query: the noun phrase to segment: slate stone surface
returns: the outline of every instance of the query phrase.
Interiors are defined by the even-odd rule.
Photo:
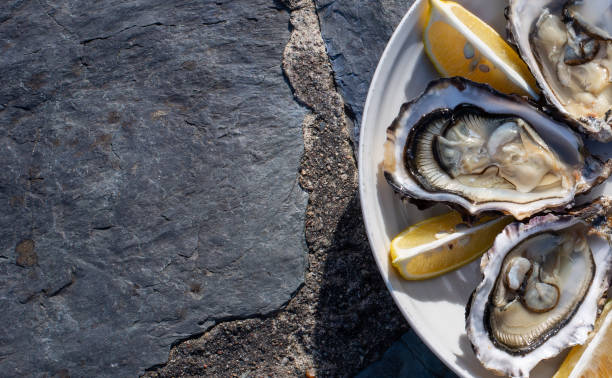
[[[354,139],[358,141],[360,123],[370,82],[373,76],[380,57],[391,35],[414,0],[392,0],[370,1],[336,0],[315,0],[318,10],[322,34],[335,74],[337,84],[355,124],[354,131]]]
[[[306,263],[303,224],[306,197],[295,181],[303,146],[300,126],[305,111],[295,102],[281,70],[282,51],[289,37],[287,11],[271,0],[168,1],[164,0],[100,1],[70,0],[44,1],[9,0],[0,9],[0,71],[3,83],[0,98],[0,247],[0,375],[135,376],[149,367],[166,361],[171,343],[207,329],[217,321],[267,313],[284,304],[302,283]]]
[[[401,377],[422,377],[455,378],[457,376],[435,357],[412,330],[402,336],[402,338],[390,347],[380,360],[371,365],[356,376],[358,378]]]
[[[325,46],[320,34],[319,23],[313,0],[283,0],[291,12],[291,37],[284,51],[283,65],[287,79],[299,101],[311,110],[303,119],[304,154],[300,168],[300,184],[309,194],[304,231],[309,251],[305,283],[287,305],[269,316],[222,322],[197,338],[190,339],[172,348],[168,363],[146,373],[149,378],[166,378],[182,376],[227,377],[351,377],[378,359],[408,328],[407,323],[395,306],[381,278],[369,248],[357,196],[357,170],[349,135],[351,124],[345,117],[343,100],[337,91]]]

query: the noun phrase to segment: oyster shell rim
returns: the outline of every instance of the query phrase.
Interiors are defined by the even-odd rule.
[[[490,322],[484,322],[484,326],[489,335],[490,339],[494,345],[512,355],[520,356],[531,352],[539,347],[555,334],[569,322],[585,299],[583,297],[577,304],[575,309],[564,319],[549,330],[534,344],[520,350],[513,350],[501,343],[493,337]],[[589,281],[588,286],[592,286],[595,276],[596,270],[596,266],[593,253],[589,254],[594,271]],[[551,231],[551,229],[545,229],[531,234],[523,239],[518,241],[514,244],[515,246],[524,241],[530,237],[535,237],[546,232]],[[575,221],[567,227],[562,227],[558,230],[571,227],[580,223],[585,223],[582,221]],[[490,313],[490,307],[485,307],[484,318],[488,318]],[[491,290],[487,303],[491,302],[494,290]],[[504,259],[501,259],[500,271],[503,267]],[[497,282],[497,278],[493,284],[493,289],[494,289]],[[552,229],[556,231],[558,229]]]
[[[563,105],[556,97],[545,79],[539,66],[537,57],[531,46],[530,42],[533,26],[539,17],[541,13],[537,13],[528,25],[527,31],[527,35],[523,36],[513,20],[516,19],[522,21],[521,17],[525,17],[524,13],[529,13],[515,10],[520,0],[509,0],[508,6],[504,9],[504,15],[506,19],[506,25],[507,41],[514,46],[534,77],[537,85],[543,94],[540,98],[539,104],[544,110],[548,105],[554,108],[547,111],[552,115],[556,113],[565,118],[565,122],[579,132],[586,135],[590,138],[602,142],[612,142],[612,124],[607,123],[605,119],[588,116],[582,116],[576,117],[565,110]],[[542,10],[549,4],[556,0],[529,0],[529,5],[539,4],[539,9]],[[569,1],[565,0],[559,7],[561,9]],[[520,42],[527,38],[527,43]],[[612,113],[612,108],[605,114]]]
[[[488,85],[471,81],[462,77],[433,79],[419,96],[401,105],[399,113],[387,129],[382,166],[383,174],[387,182],[397,193],[415,203],[420,208],[424,208],[431,203],[444,203],[464,213],[479,215],[489,212],[500,212],[511,215],[520,220],[549,209],[562,209],[572,205],[576,194],[585,193],[606,179],[612,171],[612,160],[603,163],[597,156],[589,154],[584,147],[582,139],[572,128],[567,125],[564,117],[556,117],[541,109],[532,100],[513,94],[505,94],[498,92]],[[591,158],[588,163],[598,165],[598,175],[587,179],[583,176],[576,183],[576,187],[566,196],[556,201],[547,198],[521,204],[505,201],[475,202],[456,193],[441,191],[432,192],[423,187],[406,168],[405,164],[399,167],[397,161],[403,161],[405,157],[405,146],[412,129],[419,121],[430,113],[444,108],[452,110],[458,106],[466,103],[483,108],[460,97],[480,98],[485,94],[498,102],[488,101],[483,112],[491,114],[529,115],[526,120],[540,118],[555,126],[550,129],[559,137],[564,139],[568,149],[574,140],[577,148],[576,153]],[[437,92],[455,90],[458,98],[450,102],[440,98]],[[396,170],[410,179],[413,183],[408,186],[405,179],[399,180],[394,177]],[[404,117],[413,120],[409,127],[402,127]],[[496,113],[495,109],[503,107],[504,111]],[[394,148],[398,144],[402,144],[401,150]],[[516,113],[512,114],[512,105],[516,109]],[[426,100],[432,103],[423,105]]]
[[[472,347],[478,359],[485,368],[500,374],[506,374],[514,376],[528,376],[530,371],[542,360],[553,357],[572,345],[584,343],[593,326],[599,306],[599,300],[606,292],[610,283],[609,275],[612,268],[612,247],[609,236],[597,229],[597,225],[600,221],[594,217],[587,219],[579,214],[571,213],[562,215],[552,214],[533,217],[527,224],[516,222],[510,224],[496,237],[493,247],[482,256],[480,268],[482,279],[470,297],[466,306],[466,331]],[[499,271],[506,255],[518,243],[541,232],[549,230],[560,230],[577,224],[584,222],[592,231],[588,236],[602,239],[607,245],[607,252],[599,250],[596,257],[596,251],[591,251],[595,264],[595,270],[589,290],[568,319],[560,327],[555,326],[555,331],[549,337],[526,353],[511,353],[505,348],[499,348],[492,339],[485,320],[485,311],[497,279],[497,274],[490,278],[491,271]],[[597,206],[610,207],[608,198],[594,204]],[[488,353],[496,354],[494,358],[483,361],[482,355]],[[483,297],[478,297],[481,290],[488,290]],[[482,329],[475,331],[476,325],[482,323]],[[540,356],[533,355],[534,351],[542,351]],[[486,307],[481,313],[473,310]]]

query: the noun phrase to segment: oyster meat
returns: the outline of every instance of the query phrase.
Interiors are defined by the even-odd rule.
[[[612,0],[565,1],[537,0],[511,0],[508,12],[509,28],[523,58],[531,70],[548,100],[560,111],[570,118],[578,122],[581,130],[602,141],[612,141]]]
[[[387,141],[385,145],[384,173],[387,180],[396,191],[409,198],[428,201],[440,201],[465,209],[472,214],[493,210],[500,211],[521,219],[543,210],[571,204],[576,194],[586,191],[610,175],[610,166],[587,153],[579,136],[563,123],[550,118],[519,97],[499,94],[489,87],[458,78],[434,80],[419,98],[403,106],[399,115],[387,131]]]
[[[608,227],[605,216],[611,204],[609,199],[605,198],[570,215],[559,215],[551,214],[532,218],[528,224],[515,223],[508,225],[496,239],[493,247],[482,257],[481,266],[483,280],[475,290],[469,303],[466,315],[466,328],[468,336],[478,358],[485,367],[497,373],[513,376],[528,376],[531,369],[541,360],[553,357],[569,346],[584,343],[594,324],[600,300],[608,288],[612,251]]]

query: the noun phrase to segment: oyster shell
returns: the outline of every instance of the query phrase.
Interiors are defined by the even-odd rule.
[[[573,0],[566,3],[563,9],[563,13],[566,18],[574,21],[582,27],[591,35],[599,39],[608,40],[612,40],[612,3],[608,0],[591,0],[585,1]]]
[[[555,356],[569,346],[584,343],[593,326],[597,314],[599,302],[609,285],[612,250],[606,215],[612,205],[607,197],[587,207],[568,215],[551,214],[532,218],[528,224],[516,223],[508,225],[496,239],[493,246],[481,259],[481,269],[483,279],[472,295],[466,313],[466,331],[477,357],[486,368],[500,374],[515,376],[528,376],[530,371],[539,361]]]
[[[507,16],[513,41],[518,46],[521,56],[528,65],[547,100],[561,112],[574,121],[580,130],[598,140],[607,142],[612,141],[612,0],[567,1],[551,0],[510,0]]]
[[[392,187],[403,196],[417,200],[440,201],[465,209],[472,214],[494,210],[513,215],[516,219],[522,219],[543,210],[571,204],[575,195],[586,191],[610,175],[610,164],[604,164],[584,150],[581,138],[563,123],[550,118],[519,97],[502,95],[489,87],[460,78],[433,81],[420,97],[402,106],[400,113],[388,130],[384,161],[384,175]]]

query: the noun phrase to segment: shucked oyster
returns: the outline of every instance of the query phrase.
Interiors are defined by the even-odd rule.
[[[612,0],[511,0],[507,15],[509,20],[509,28],[523,58],[531,70],[547,99],[559,110],[567,116],[578,122],[582,130],[597,139],[603,141],[612,141]]]
[[[528,376],[531,369],[541,360],[553,357],[569,346],[584,343],[594,324],[600,299],[608,288],[612,249],[610,245],[610,230],[605,217],[611,204],[609,199],[604,199],[570,215],[549,215],[532,218],[528,224],[515,223],[508,225],[496,239],[493,247],[482,257],[481,266],[483,280],[474,291],[466,313],[466,330],[478,358],[486,368],[501,374],[516,376]]]
[[[586,191],[610,175],[610,168],[584,150],[581,139],[563,123],[553,120],[520,98],[499,94],[489,87],[458,78],[435,80],[418,99],[403,105],[399,115],[387,131],[387,141],[385,145],[384,172],[386,179],[397,192],[412,199],[443,202],[462,207],[474,215],[483,211],[497,210],[521,219],[546,209],[564,206],[571,203],[575,195]]]

